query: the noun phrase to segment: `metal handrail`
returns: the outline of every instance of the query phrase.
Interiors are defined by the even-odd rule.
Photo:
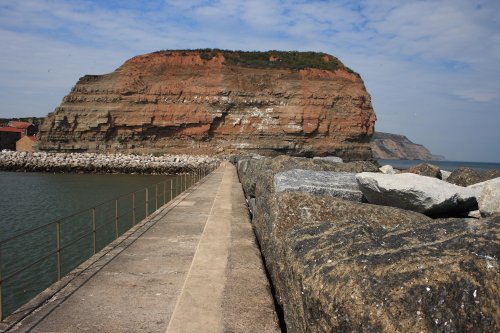
[[[147,186],[147,187],[120,195],[114,198],[80,210],[74,213],[47,223],[25,231],[0,241],[0,322],[6,315],[4,309],[4,295],[3,286],[6,281],[51,257],[55,255],[57,260],[57,281],[62,278],[62,269],[61,256],[62,252],[86,237],[92,235],[92,253],[97,254],[97,231],[105,227],[109,227],[114,222],[115,229],[114,234],[111,240],[105,242],[104,247],[119,237],[129,229],[136,225],[137,209],[136,194],[140,192],[144,191],[144,218],[148,217],[162,206],[173,199],[209,174],[219,166],[219,162],[215,165],[211,165],[207,168],[197,168],[193,172],[182,174],[172,179]],[[2,275],[2,250],[6,244],[25,236],[32,234],[52,226],[56,226],[56,248],[42,256],[20,267],[6,275]],[[85,213],[91,213],[92,231],[77,230],[72,234],[70,239],[65,239],[62,245],[61,230],[61,226],[69,220]],[[105,222],[98,226],[97,223],[96,209],[112,202],[115,201],[114,213],[103,220]],[[120,212],[118,202],[123,198],[131,196],[132,202],[132,207]],[[120,233],[120,220],[127,216],[132,216],[131,226],[127,225],[125,230]],[[91,255],[84,259],[78,258],[82,261],[70,264],[70,270],[77,266],[82,262],[90,258]],[[167,182],[170,182],[170,192],[169,201],[166,200],[167,196]],[[154,186],[154,199],[149,197],[149,189]],[[162,189],[163,195],[159,194],[159,185],[162,184]],[[154,209],[150,214],[149,209],[154,207]],[[82,216],[82,218],[88,219],[89,217]],[[44,288],[53,283],[53,281],[44,287]],[[162,201],[158,200],[163,197]],[[82,233],[77,231],[85,231]]]

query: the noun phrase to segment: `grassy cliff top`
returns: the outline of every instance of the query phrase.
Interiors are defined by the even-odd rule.
[[[210,60],[218,54],[222,54],[225,59],[224,63],[228,65],[235,65],[244,67],[259,68],[280,68],[295,69],[314,68],[334,71],[344,66],[337,58],[322,52],[279,51],[275,50],[265,51],[234,51],[215,49],[195,49],[191,50],[161,50],[154,53],[178,52],[199,52],[202,59],[206,60]],[[353,73],[353,71],[346,67],[347,70]]]

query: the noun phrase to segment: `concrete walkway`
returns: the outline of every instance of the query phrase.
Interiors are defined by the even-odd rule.
[[[25,318],[10,331],[15,332],[149,332],[279,332],[273,301],[250,223],[241,186],[238,181],[235,169],[230,163],[223,163],[218,169],[193,188],[174,201],[166,205],[146,221],[113,244],[105,253],[77,272],[52,298]]]

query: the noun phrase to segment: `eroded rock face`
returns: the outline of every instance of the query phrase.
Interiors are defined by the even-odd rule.
[[[413,143],[406,136],[397,134],[377,132],[372,137],[371,145],[375,159],[397,159],[420,160],[444,160],[444,156],[434,155],[423,145]]]
[[[335,64],[335,70],[315,68],[290,69],[272,65],[280,61],[279,56],[268,52],[267,68],[255,68],[227,62],[225,56],[238,57],[235,53],[213,52],[207,56],[199,51],[163,51],[132,58],[112,73],[104,75],[89,75],[82,77],[56,110],[48,116],[41,127],[39,148],[43,150],[82,151],[195,153],[210,154],[221,152],[246,151],[267,154],[287,153],[302,155],[334,155],[349,160],[372,159],[369,142],[375,119],[370,97],[361,79],[332,56],[322,55],[321,62]]]

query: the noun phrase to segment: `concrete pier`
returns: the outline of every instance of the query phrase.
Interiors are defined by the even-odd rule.
[[[214,172],[185,193],[163,207],[147,220],[115,242],[106,251],[64,281],[64,285],[46,302],[32,311],[8,331],[13,332],[158,332],[280,332],[268,283],[249,219],[242,190],[233,165],[225,162]]]

